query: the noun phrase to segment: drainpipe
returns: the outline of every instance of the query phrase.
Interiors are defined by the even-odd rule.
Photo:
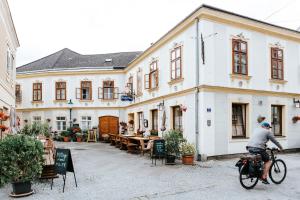
[[[196,144],[196,148],[197,160],[200,161],[201,159],[200,153],[199,150],[199,88],[198,90],[199,82],[199,70],[200,66],[199,59],[199,30],[198,25],[199,27],[199,19],[197,16],[196,21],[196,35],[195,44],[196,48],[195,52],[196,66],[196,83],[195,102],[195,119],[196,123],[195,124]]]

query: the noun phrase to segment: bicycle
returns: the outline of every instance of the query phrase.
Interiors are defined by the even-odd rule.
[[[249,155],[241,158],[236,164],[236,165],[239,169],[239,176],[240,184],[246,189],[253,189],[262,175],[263,174],[264,164],[259,154],[251,154]],[[286,164],[283,160],[279,159],[274,155],[274,151],[278,151],[278,149],[276,148],[267,148],[270,152],[271,159],[272,163],[269,172],[269,176],[272,182],[276,184],[281,184],[284,180],[286,176],[287,172]]]

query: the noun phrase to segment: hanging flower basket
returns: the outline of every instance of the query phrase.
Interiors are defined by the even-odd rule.
[[[292,119],[293,123],[297,123],[298,120],[300,120],[300,116],[294,116]]]
[[[2,112],[0,112],[0,120],[2,121],[6,121],[9,117],[9,116]]]
[[[187,107],[181,104],[180,107],[181,111],[186,112],[187,111]]]
[[[7,130],[8,128],[8,127],[4,125],[0,125],[0,130],[3,131]]]

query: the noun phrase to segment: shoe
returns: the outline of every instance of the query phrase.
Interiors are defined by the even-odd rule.
[[[260,181],[261,179],[262,183],[267,185],[270,184],[267,179],[268,178],[264,179],[261,178]]]

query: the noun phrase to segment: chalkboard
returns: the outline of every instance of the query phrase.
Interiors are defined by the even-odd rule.
[[[153,147],[153,155],[155,156],[157,156],[161,157],[165,155],[165,141],[163,140],[154,140]]]
[[[67,171],[70,172],[74,172],[74,170],[71,153],[70,149],[58,149],[60,148],[56,149],[55,164],[55,169],[57,174],[65,175]]]

